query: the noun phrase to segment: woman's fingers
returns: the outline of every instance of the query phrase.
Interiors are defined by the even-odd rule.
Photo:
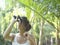
[[[24,36],[27,37],[28,35],[27,31],[26,33],[25,31]]]
[[[28,40],[31,39],[30,34],[27,32],[25,32],[24,35]]]
[[[17,16],[13,16],[11,21],[15,23],[17,20]]]

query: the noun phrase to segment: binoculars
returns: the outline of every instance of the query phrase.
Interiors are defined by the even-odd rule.
[[[17,18],[18,23],[20,20],[22,23],[22,20],[20,16],[19,15],[17,16],[13,15],[15,16],[13,16],[15,20]]]

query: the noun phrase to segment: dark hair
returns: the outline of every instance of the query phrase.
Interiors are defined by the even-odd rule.
[[[21,17],[22,22],[25,27],[25,31],[29,31],[31,28],[31,26],[27,18],[28,17],[23,17],[25,16]]]

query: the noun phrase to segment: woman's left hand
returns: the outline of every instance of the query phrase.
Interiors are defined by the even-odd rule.
[[[32,36],[34,35],[32,35],[27,32],[25,32],[24,35],[27,39],[28,40],[30,41],[31,45],[36,45],[35,42],[35,38]]]
[[[29,36],[28,32],[25,32],[24,35],[28,40]]]

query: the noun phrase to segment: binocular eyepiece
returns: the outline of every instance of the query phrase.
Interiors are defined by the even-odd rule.
[[[19,15],[17,16],[13,15],[15,16],[13,16],[15,20],[17,18],[18,23],[20,20],[22,23],[22,20],[20,16]]]

